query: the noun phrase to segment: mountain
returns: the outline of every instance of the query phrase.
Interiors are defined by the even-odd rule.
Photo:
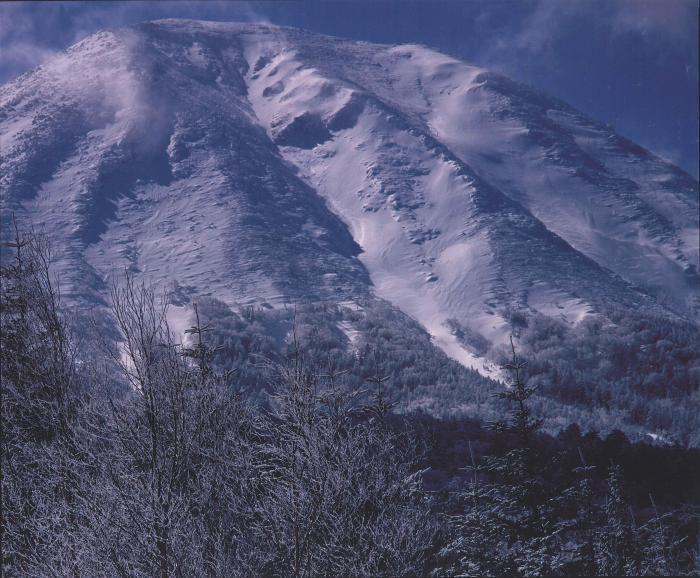
[[[173,325],[184,329],[190,300],[213,297],[232,307],[246,305],[276,312],[297,303],[327,303],[347,312],[394,306],[395,323],[409,333],[426,331],[425,348],[436,347],[464,366],[495,376],[490,355],[535,314],[575,328],[589,318],[609,323],[620,310],[696,327],[700,308],[698,265],[698,183],[685,172],[561,102],[504,77],[419,45],[388,46],[344,40],[270,25],[164,20],[95,34],[0,89],[1,176],[3,232],[7,236],[10,216],[27,217],[53,241],[56,268],[66,299],[82,307],[104,305],[111,279],[127,270],[171,290]],[[368,336],[342,315],[336,326],[351,347]]]

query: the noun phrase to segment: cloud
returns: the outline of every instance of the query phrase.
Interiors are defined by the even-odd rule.
[[[56,54],[56,51],[36,45],[26,41],[15,41],[2,46],[2,54],[3,62],[0,68],[8,76],[13,76],[36,67]]]
[[[478,57],[486,64],[501,64],[509,70],[525,60],[535,58],[556,58],[559,48],[574,36],[579,37],[584,33],[613,44],[624,37],[635,36],[645,42],[684,46],[697,40],[697,2],[693,0],[539,0],[531,4],[493,39],[484,48]]]
[[[230,2],[221,0],[204,2],[170,0],[158,2],[135,1],[131,2],[72,2],[38,3],[30,2],[0,3],[0,46],[4,55],[0,62],[0,83],[5,82],[34,67],[76,42],[100,30],[120,27],[144,21],[165,18],[185,18],[213,20],[268,21],[260,5],[250,2]]]
[[[2,54],[0,61],[0,81],[4,81],[8,77],[15,76],[38,65],[54,54],[55,50],[36,41],[32,19],[17,8],[21,5],[2,3],[0,7],[0,47]]]
[[[695,34],[694,30],[697,20],[697,2],[693,0],[616,0],[611,27],[612,32],[620,34],[635,33],[644,36],[655,34],[667,41],[674,42],[685,41]]]

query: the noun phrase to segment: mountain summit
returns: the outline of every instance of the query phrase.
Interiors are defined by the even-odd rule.
[[[3,226],[12,213],[28,217],[52,238],[63,292],[77,304],[102,303],[110,275],[128,270],[172,289],[182,304],[196,297],[213,296],[229,304],[255,304],[275,308],[304,301],[360,305],[375,300],[386,301],[425,328],[436,346],[465,366],[488,371],[485,353],[508,339],[518,316],[538,313],[573,326],[590,316],[607,317],[612,309],[631,309],[667,319],[698,319],[698,183],[685,172],[561,102],[504,77],[419,45],[389,46],[338,39],[270,25],[164,20],[96,34],[0,89],[1,179]]]

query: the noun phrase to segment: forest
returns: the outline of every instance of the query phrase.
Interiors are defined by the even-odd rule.
[[[450,388],[467,375],[488,409],[478,418],[431,416],[419,409],[397,412],[401,402],[385,364],[390,352],[377,350],[350,357],[336,355],[333,345],[318,345],[330,336],[308,324],[295,324],[281,354],[269,338],[258,337],[255,347],[222,338],[216,324],[244,333],[261,319],[252,310],[245,322],[212,299],[193,304],[194,320],[183,341],[168,325],[167,299],[127,274],[111,291],[110,308],[117,340],[103,333],[76,330],[50,272],[50,246],[41,236],[20,234],[2,250],[13,253],[1,266],[2,440],[2,574],[8,576],[530,576],[693,575],[699,573],[700,451],[688,443],[655,444],[650,440],[633,442],[619,429],[602,435],[572,423],[556,432],[544,428],[536,400],[558,366],[556,355],[568,355],[565,342],[550,337],[570,330],[558,327],[541,330],[544,320],[532,319],[500,357],[509,379],[505,384],[476,379],[434,359],[403,359],[404,370],[419,389],[428,370]],[[687,355],[654,339],[656,349],[623,355],[625,364],[638,363],[652,394],[667,382],[674,395],[683,396],[684,379],[650,371],[663,355]],[[618,376],[582,350],[578,371],[608,380],[587,395],[606,396]],[[624,402],[626,386],[621,380],[620,398],[607,400],[613,410]],[[668,339],[686,340],[688,330],[679,326]],[[581,327],[580,344],[601,328]],[[633,314],[620,313],[620,326],[635,324]],[[572,395],[564,388],[554,392],[562,398]],[[314,315],[334,314],[317,306]]]

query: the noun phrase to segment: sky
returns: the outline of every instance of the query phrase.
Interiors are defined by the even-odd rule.
[[[189,18],[224,21],[263,21],[354,39],[385,43],[421,43],[525,82],[567,102],[587,114],[614,127],[620,133],[659,154],[698,177],[698,0],[364,0],[243,2],[182,0],[154,2],[0,2],[0,84],[11,80],[93,32],[159,18]]]

